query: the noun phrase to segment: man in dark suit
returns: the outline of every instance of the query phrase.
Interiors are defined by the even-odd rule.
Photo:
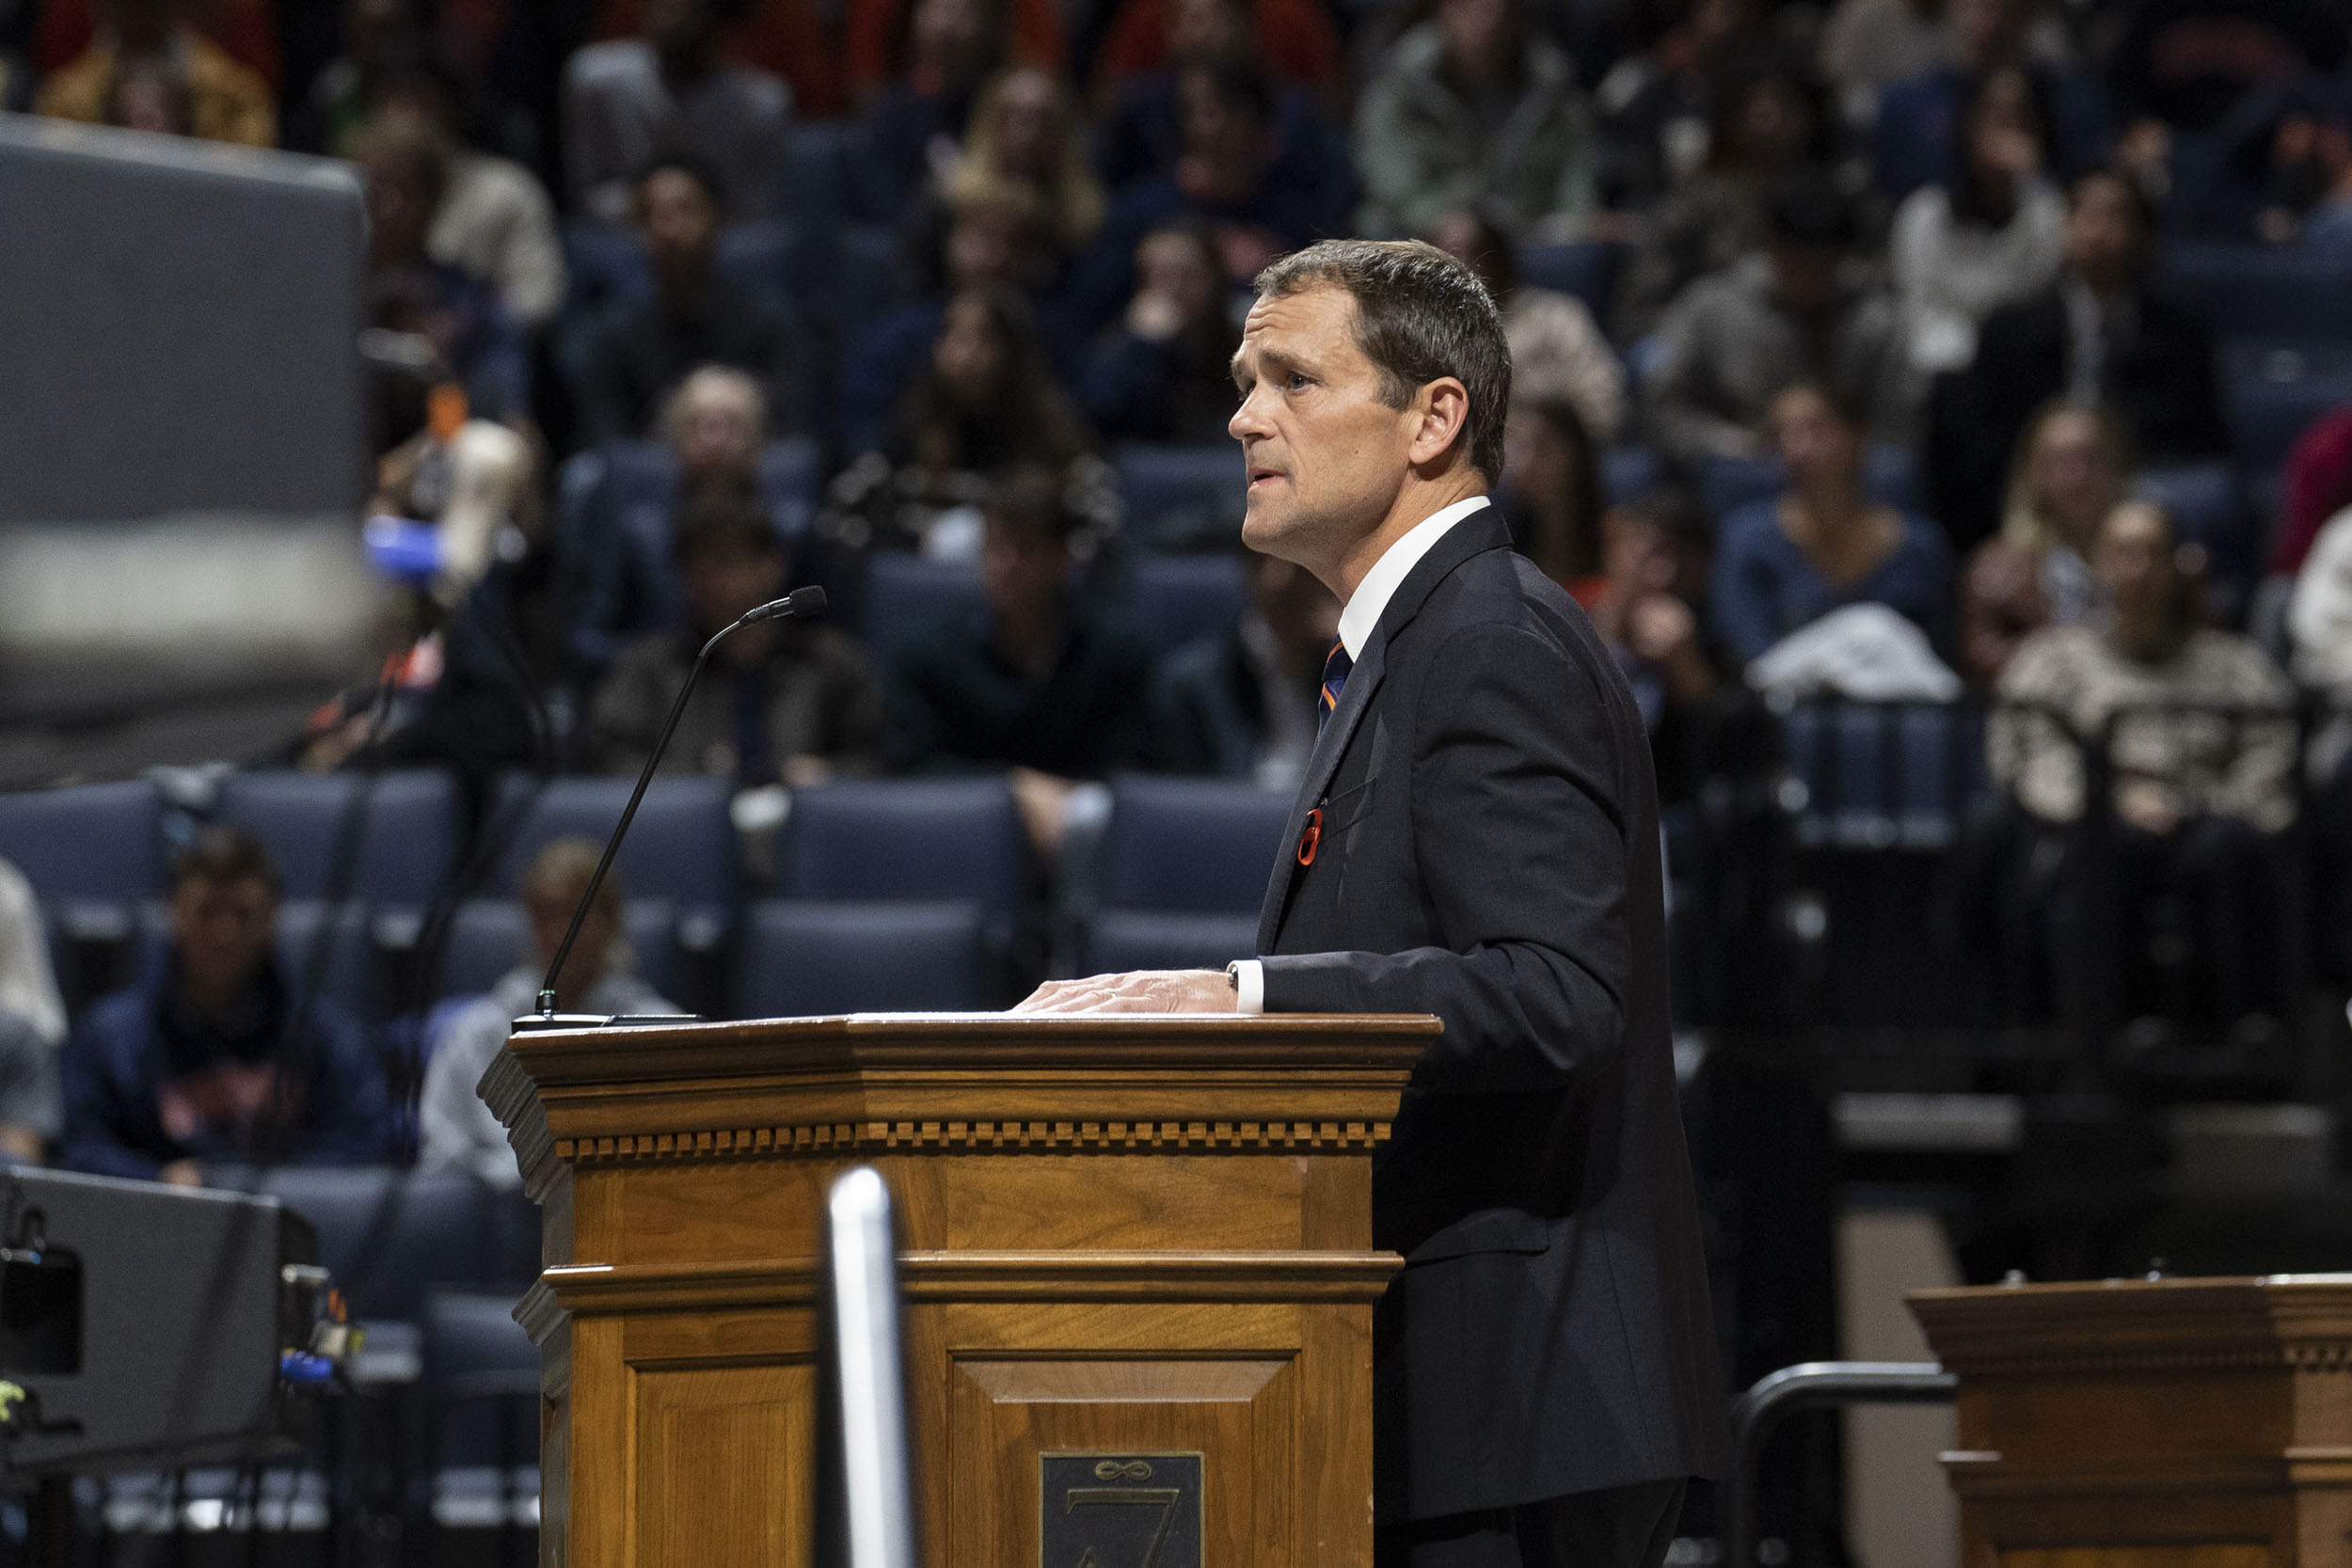
[[[1375,1316],[1377,1560],[1411,1567],[1658,1564],[1671,1543],[1687,1478],[1716,1474],[1724,1454],[1721,1391],[1671,1056],[1654,783],[1641,720],[1615,663],[1570,598],[1516,552],[1486,494],[1500,467],[1510,364],[1492,301],[1467,269],[1427,245],[1347,241],[1311,246],[1262,274],[1235,366],[1248,483],[1245,540],[1313,570],[1345,604],[1325,681],[1325,716],[1262,914],[1257,959],[1216,972],[1164,972],[1049,983],[1023,1006],[1031,1010],[1436,1013],[1446,1028],[1417,1067],[1374,1178],[1374,1238],[1406,1259]]]
[[[2069,188],[2063,275],[2047,291],[1994,312],[1982,326],[1972,366],[1939,381],[1931,396],[1929,460],[1937,517],[1963,548],[1994,532],[2019,436],[2037,411],[2052,400],[2110,404],[2130,426],[2141,457],[2162,463],[2220,456],[2228,439],[2219,409],[2212,342],[2195,318],[2148,285],[2154,217],[2138,187],[2114,171],[2084,175]]]

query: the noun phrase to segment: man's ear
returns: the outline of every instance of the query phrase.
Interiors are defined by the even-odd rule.
[[[1470,402],[1466,387],[1459,379],[1448,376],[1425,384],[1417,393],[1413,406],[1415,424],[1406,457],[1416,467],[1444,467],[1450,454],[1463,448],[1465,442]]]

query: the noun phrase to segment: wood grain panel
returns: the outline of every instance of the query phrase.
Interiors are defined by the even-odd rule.
[[[2268,1568],[2272,1560],[2268,1547],[2260,1544],[2218,1543],[2207,1544],[2103,1547],[2082,1546],[2011,1549],[2000,1553],[2001,1568]]]
[[[813,1562],[815,1369],[802,1365],[640,1371],[635,1375],[637,1473],[634,1563],[640,1568],[803,1568]]]

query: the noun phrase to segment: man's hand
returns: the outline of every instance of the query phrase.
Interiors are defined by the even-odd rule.
[[[1224,972],[1212,970],[1142,972],[1045,982],[1012,1011],[1019,1013],[1231,1013],[1235,1011],[1236,989]]]

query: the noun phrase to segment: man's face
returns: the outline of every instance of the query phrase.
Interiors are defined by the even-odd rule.
[[[614,914],[600,902],[589,908],[559,981],[559,1006],[569,1007],[602,977],[608,954],[619,930]],[[526,891],[523,901],[530,924],[539,970],[552,960],[586,885],[584,880],[557,878],[535,884]]]
[[[2143,238],[2135,203],[2119,181],[2106,178],[2087,179],[2077,186],[2067,215],[2064,241],[2066,260],[2071,268],[2085,278],[2100,282],[2127,277],[2137,266]]]
[[[746,612],[781,595],[786,566],[779,553],[709,545],[692,552],[680,563],[690,611],[701,635],[707,636],[733,623]]]
[[[725,474],[749,476],[755,470],[763,434],[763,416],[758,397],[753,389],[731,376],[691,380],[682,391],[673,429],[673,439],[681,473],[696,480]]]
[[[1243,537],[1252,549],[1298,562],[1323,575],[1384,517],[1404,485],[1418,413],[1413,403],[1399,410],[1381,401],[1379,373],[1357,342],[1354,296],[1337,286],[1312,286],[1260,301],[1249,311],[1233,371],[1242,402],[1228,429],[1243,445],[1248,479]]]
[[[1066,544],[1041,526],[1027,526],[991,515],[985,520],[980,562],[983,594],[991,612],[1000,620],[1026,626],[1050,613],[1069,577],[1070,554]]]
[[[1838,298],[1840,271],[1846,255],[1842,249],[1835,245],[1802,244],[1776,239],[1767,243],[1766,250],[1772,270],[1772,294],[1781,309],[1796,316],[1818,316],[1829,312]]]
[[[649,255],[658,270],[707,259],[717,230],[717,213],[712,199],[695,178],[680,169],[660,169],[644,180],[639,194],[640,224]]]
[[[170,903],[172,939],[183,975],[191,989],[207,995],[234,996],[253,980],[272,944],[276,901],[266,882],[257,877],[224,881],[202,877],[188,877],[174,889]]]
[[[2142,502],[2127,501],[2113,509],[2102,528],[2091,562],[2099,581],[2120,611],[2129,616],[2160,613],[2173,592],[2175,564],[2168,525],[2159,511]]]
[[[1496,73],[1502,65],[1511,44],[1510,0],[1444,0],[1437,13],[1448,60],[1455,70],[1476,81]]]
[[[1770,420],[1774,444],[1794,486],[1801,488],[1850,476],[1857,469],[1862,452],[1859,436],[1820,394],[1807,388],[1784,392],[1771,404]]]

